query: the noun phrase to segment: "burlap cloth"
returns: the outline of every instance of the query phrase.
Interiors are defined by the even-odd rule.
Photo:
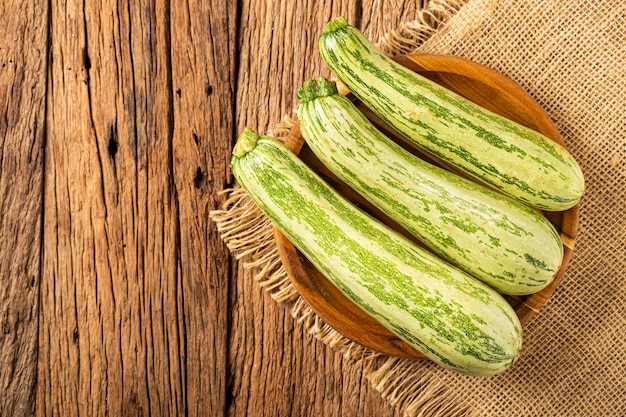
[[[580,163],[586,177],[586,193],[580,208],[580,226],[574,255],[563,281],[552,298],[525,330],[524,347],[521,356],[511,369],[499,376],[484,378],[468,377],[447,371],[429,362],[401,360],[378,355],[345,339],[315,316],[290,284],[277,257],[269,223],[239,189],[232,190],[224,209],[211,214],[230,249],[256,271],[258,281],[316,337],[353,360],[384,398],[408,416],[545,416],[626,417],[626,50],[626,3],[622,0],[593,1],[589,0],[433,0],[417,21],[407,23],[377,42],[390,55],[411,52],[450,54],[467,58],[499,71],[524,87],[552,117],[570,150]],[[287,119],[271,133],[279,137],[285,133],[291,122]]]

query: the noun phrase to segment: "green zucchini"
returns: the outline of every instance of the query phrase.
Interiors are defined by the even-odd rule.
[[[334,82],[321,78],[307,81],[299,92],[298,116],[302,134],[311,149],[324,165],[371,203],[397,222],[440,256],[502,293],[520,295],[530,294],[541,290],[551,282],[559,268],[563,258],[563,246],[558,234],[546,218],[532,209],[506,196],[419,159],[397,144],[377,129],[348,98],[338,93]]]
[[[347,296],[384,326],[437,363],[447,368],[470,375],[493,375],[508,369],[522,348],[522,329],[514,310],[502,296],[488,286],[442,260],[356,207],[339,194],[283,145],[274,139],[256,134],[250,129],[245,129],[235,145],[231,162],[232,171],[239,183],[267,216],[321,272]]]
[[[339,17],[328,23],[319,40],[320,53],[327,66],[350,90],[359,99],[377,115],[406,138],[424,150],[457,167],[468,174],[528,205],[542,210],[557,211],[568,209],[578,203],[584,191],[584,179],[579,165],[567,150],[542,134],[502,117],[475,104],[397,63],[382,53],[358,30]]]

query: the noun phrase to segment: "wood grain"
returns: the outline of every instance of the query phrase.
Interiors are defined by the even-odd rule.
[[[186,408],[183,382],[184,344],[184,307],[179,258],[180,227],[179,210],[173,178],[172,140],[173,130],[170,12],[163,4],[104,2],[100,4],[79,1],[51,2],[51,64],[49,72],[44,204],[44,243],[41,294],[37,415],[182,415]]]
[[[230,269],[229,255],[214,227],[208,220],[209,211],[219,208],[223,199],[218,193],[230,183],[229,163],[234,133],[234,111],[237,20],[237,1],[180,1],[171,9],[172,81],[174,114],[173,147],[174,180],[179,210],[179,277],[182,305],[181,363],[183,374],[185,414],[192,416],[210,416],[224,413],[226,403],[229,281]]]
[[[230,257],[207,215],[225,199],[220,191],[233,184],[228,163],[232,144],[245,125],[265,132],[296,107],[296,91],[307,78],[329,75],[317,53],[317,38],[326,22],[340,13],[376,39],[402,21],[414,17],[422,2],[395,0],[351,1],[180,1],[139,0],[135,2],[66,0],[23,2],[9,0],[0,4],[0,284],[0,415],[175,416],[198,415],[259,416],[292,415],[398,415],[364,380],[360,368],[312,337],[256,284],[252,275]]]
[[[45,128],[46,79],[48,22],[48,4],[43,1],[23,3],[19,1],[5,1],[0,4],[0,393],[0,416],[18,416],[32,414],[34,407],[37,353],[42,207],[43,164]]]

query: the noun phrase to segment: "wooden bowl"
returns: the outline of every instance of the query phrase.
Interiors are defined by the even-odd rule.
[[[520,86],[493,70],[467,60],[450,56],[414,54],[395,57],[396,61],[408,68],[492,111],[542,133],[563,146],[564,142],[549,116]],[[307,303],[326,323],[346,337],[376,351],[398,357],[420,359],[423,355],[389,331],[348,299],[309,262],[276,227],[274,232],[281,260],[293,284]],[[572,255],[578,226],[578,205],[566,211],[543,213],[560,233],[564,248],[563,262],[552,283],[541,291],[528,296],[504,296],[516,312],[524,328],[551,297],[561,280]],[[397,224],[366,201],[324,167],[307,146],[296,124],[286,139],[287,146],[342,194],[368,212],[423,247],[418,241]],[[455,169],[422,153],[404,142],[387,126],[352,96],[357,105],[376,126],[417,155],[431,162],[445,167],[459,174]]]

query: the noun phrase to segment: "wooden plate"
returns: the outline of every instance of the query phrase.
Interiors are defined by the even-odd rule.
[[[562,138],[548,115],[521,87],[502,75],[483,66],[464,59],[448,56],[414,54],[395,57],[397,62],[478,104],[492,111],[542,133],[561,145],[565,146]],[[376,351],[393,356],[418,359],[424,356],[385,328],[349,300],[308,261],[281,232],[275,228],[274,232],[280,257],[293,284],[310,307],[330,326],[348,338]],[[551,297],[561,280],[572,255],[578,226],[578,205],[566,211],[544,213],[560,233],[564,248],[564,260],[552,283],[540,292],[527,296],[505,296],[516,312],[523,326],[527,325]],[[286,141],[288,147],[346,197],[390,226],[421,245],[398,225],[362,198],[325,168],[306,145],[297,124],[291,131]],[[358,107],[383,131],[398,141],[402,142],[386,125],[353,97]],[[417,155],[454,171],[454,169],[403,143],[405,147]]]

